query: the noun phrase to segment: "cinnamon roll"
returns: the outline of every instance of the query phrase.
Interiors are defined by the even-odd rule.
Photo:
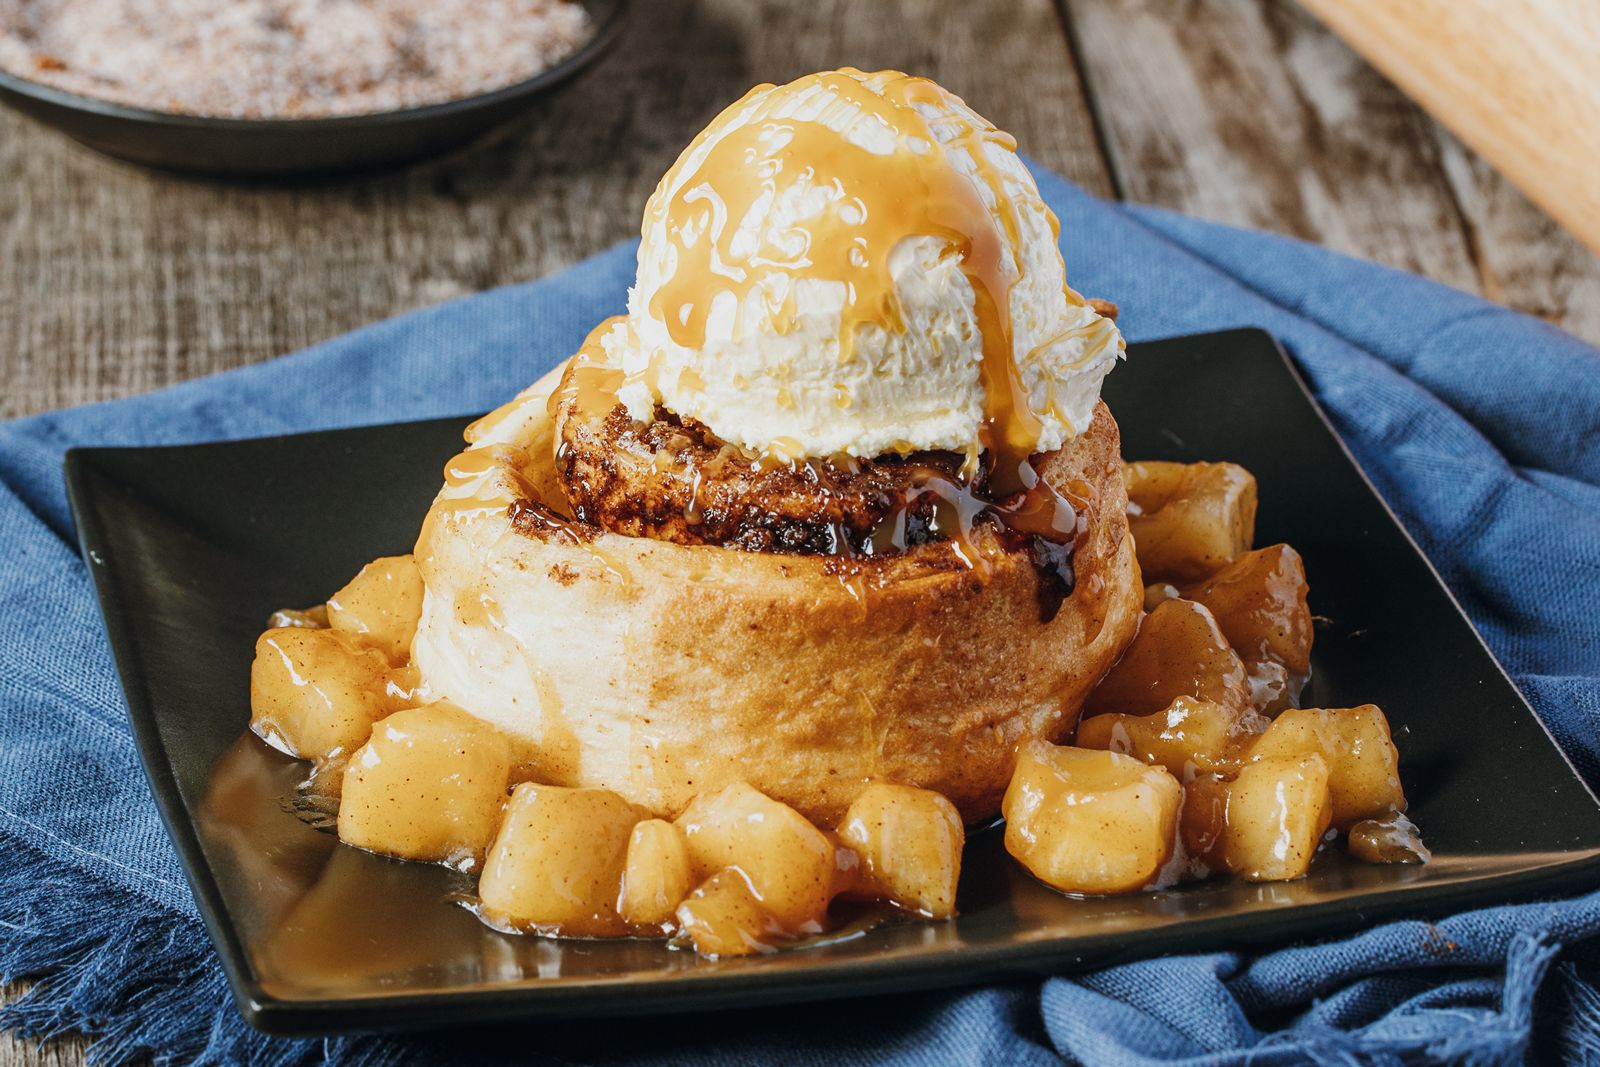
[[[527,776],[545,783],[605,787],[660,815],[675,815],[696,795],[742,779],[826,826],[874,779],[924,787],[947,795],[969,822],[996,814],[1021,741],[1068,737],[1087,694],[1132,639],[1142,607],[1142,588],[1128,531],[1117,426],[1102,403],[1084,434],[1036,461],[1040,481],[1072,502],[1074,530],[1069,563],[1050,558],[1054,545],[1007,527],[993,508],[963,520],[957,507],[936,496],[904,547],[876,554],[866,515],[881,529],[894,507],[920,488],[915,479],[947,468],[891,462],[874,476],[865,465],[832,499],[796,467],[757,473],[696,432],[657,476],[640,451],[661,428],[619,424],[616,411],[591,426],[613,426],[613,438],[581,439],[590,450],[611,439],[613,459],[556,457],[557,419],[544,410],[557,382],[548,379],[478,431],[472,448],[456,460],[415,551],[427,590],[412,655],[432,691],[523,741]],[[691,521],[673,489],[699,477],[698,501],[738,500],[750,518]],[[810,532],[845,524],[852,554],[818,551]],[[590,466],[611,472],[603,490],[565,497],[565,487]],[[729,471],[726,481],[705,474],[704,457],[721,457]]]
[[[426,591],[411,657],[426,689],[521,741],[527,777],[546,784],[603,787],[658,815],[675,815],[695,796],[741,780],[827,825],[873,780],[923,787],[945,794],[969,821],[996,814],[1021,743],[1066,737],[1087,694],[1132,639],[1143,591],[1128,531],[1117,425],[1098,396],[1100,381],[1123,351],[1112,309],[1067,287],[1055,222],[1009,138],[932,81],[845,69],[751,91],[691,143],[649,200],[628,314],[601,324],[574,358],[472,429],[425,524],[414,553]]]

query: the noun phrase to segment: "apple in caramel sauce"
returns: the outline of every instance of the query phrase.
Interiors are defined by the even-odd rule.
[[[751,90],[687,146],[649,201],[628,313],[599,324],[576,354],[468,430],[409,554],[377,558],[319,606],[275,612],[258,641],[250,681],[252,731],[273,748],[311,764],[300,807],[350,848],[452,867],[478,880],[473,913],[507,936],[658,938],[708,957],[762,954],[824,938],[864,916],[942,922],[959,914],[966,833],[1003,815],[1005,849],[1037,881],[1069,895],[1133,894],[1210,876],[1294,880],[1342,840],[1364,862],[1426,862],[1427,852],[1406,811],[1393,737],[1379,708],[1301,709],[1313,638],[1304,561],[1290,545],[1255,546],[1256,480],[1235,463],[1127,462],[1099,385],[1125,350],[1113,307],[1067,285],[1058,225],[1008,136],[928,79],[845,69]]]

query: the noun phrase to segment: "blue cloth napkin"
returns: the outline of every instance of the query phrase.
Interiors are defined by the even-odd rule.
[[[574,349],[593,322],[622,308],[634,249],[620,246],[549,280],[483,294],[376,325],[281,360],[144,396],[0,424],[0,893],[0,971],[41,981],[0,1017],[4,1025],[35,1036],[87,1028],[108,1062],[150,1049],[161,1062],[460,1062],[501,1056],[547,1063],[1059,1063],[1516,1062],[1533,1053],[1600,1058],[1600,895],[1379,927],[1348,940],[1248,957],[1230,952],[1149,960],[1073,978],[638,1026],[544,1025],[414,1037],[292,1041],[255,1035],[235,1012],[142,779],[85,568],[77,558],[60,470],[68,446],[189,442],[470,412],[496,405]],[[1284,239],[1095,200],[1039,169],[1041,190],[1061,218],[1070,276],[1079,290],[1118,301],[1129,337],[1140,339],[1244,325],[1264,326],[1287,344],[1355,454],[1453,588],[1493,648],[1592,783],[1600,769],[1600,354],[1551,327],[1426,281]]]

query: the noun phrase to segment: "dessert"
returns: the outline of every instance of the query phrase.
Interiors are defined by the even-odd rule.
[[[646,208],[638,277],[627,316],[599,325],[570,365],[473,427],[417,542],[416,560],[427,588],[412,656],[430,690],[526,742],[541,781],[611,789],[658,815],[676,815],[698,794],[740,779],[830,825],[873,778],[932,789],[949,798],[969,822],[995,814],[1020,740],[1065,736],[1084,697],[1134,632],[1141,594],[1126,525],[1117,429],[1097,390],[1122,347],[1114,324],[1066,286],[1053,220],[1008,139],[931,81],[847,70],[757,89],[716,118],[667,173]]]
[[[1004,813],[1006,848],[1039,880],[1066,893],[1126,893],[1226,871],[1254,880],[1300,877],[1334,831],[1360,831],[1356,852],[1387,861],[1408,856],[1395,748],[1378,709],[1297,709],[1313,639],[1302,558],[1287,545],[1253,548],[1257,484],[1235,464],[1123,463],[1116,423],[1098,390],[1124,349],[1112,308],[1067,287],[1056,224],[1009,138],[932,81],[846,69],[754,89],[698,135],[650,197],[628,313],[598,325],[577,354],[468,430],[410,555],[376,560],[319,608],[280,612],[257,644],[251,728],[271,745],[318,764],[310,784],[349,845],[480,872],[476,912],[501,931],[568,936],[666,936],[708,955],[760,953],[826,932],[849,902],[871,901],[925,920],[955,915],[966,829]]]

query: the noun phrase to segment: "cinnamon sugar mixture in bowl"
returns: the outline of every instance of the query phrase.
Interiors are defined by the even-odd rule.
[[[593,33],[582,6],[563,0],[0,0],[0,70],[71,93],[156,111],[229,118],[322,118],[373,113],[447,102],[489,92],[534,77],[576,51]]]

